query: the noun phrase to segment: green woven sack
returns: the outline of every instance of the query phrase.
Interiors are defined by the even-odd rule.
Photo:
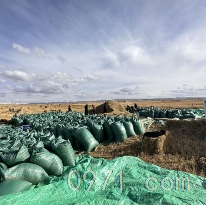
[[[126,140],[127,139],[127,135],[124,125],[120,122],[115,122],[111,124],[112,132],[113,130],[115,142],[122,142]]]
[[[4,181],[0,183],[0,196],[11,194],[13,194],[24,191],[28,190],[32,187],[32,183],[29,182],[24,180],[7,180],[9,181]]]
[[[62,174],[63,170],[63,166],[62,161],[58,156],[54,154],[49,152],[49,151],[44,148],[38,148],[40,149],[33,150],[33,152],[31,156],[30,161],[31,162],[40,166],[48,173],[46,174],[53,175],[57,176]]]
[[[1,171],[1,179],[2,181],[7,180],[25,180],[30,182],[33,184],[37,184],[47,179],[48,179],[48,175],[44,169],[38,165],[30,163],[22,163],[20,164],[19,164],[6,170]]]
[[[52,140],[51,145],[52,150],[60,157],[62,161],[64,166],[75,166],[75,154],[71,144],[69,140],[65,140],[60,137],[59,138]]]
[[[63,133],[64,137],[65,140],[69,140],[72,146],[74,146],[74,138],[72,134],[72,127],[68,127],[66,126],[62,128]]]
[[[106,137],[105,138],[109,141],[113,141],[114,139],[114,135],[112,131],[111,126],[112,122],[110,121],[106,121],[103,123],[103,127],[104,131]]]
[[[16,151],[15,149],[14,151],[12,150],[2,154],[1,157],[2,161],[8,166],[10,167],[16,165],[20,163],[25,162],[29,159],[30,155],[27,147],[23,145],[23,146],[20,147],[19,150]]]
[[[1,162],[0,163],[0,171],[6,170],[7,168],[6,164],[5,164]]]
[[[155,110],[154,113],[154,118],[159,118],[159,110]]]
[[[142,124],[140,120],[135,118],[132,118],[131,121],[133,125],[135,133],[137,134],[135,135],[143,134],[144,133],[144,129]]]
[[[94,137],[99,143],[103,142],[104,139],[104,135],[103,126],[95,123],[93,123],[91,127],[91,132]]]
[[[62,127],[59,123],[56,127],[57,132],[57,136],[56,137],[62,136],[63,137],[64,137],[62,129]]]
[[[123,124],[126,130],[127,136],[127,137],[136,136],[136,134],[134,130],[133,124],[129,121],[122,121]]]
[[[82,127],[78,129],[74,133],[75,138],[76,138],[85,150],[85,151],[89,152],[97,146],[99,145],[98,141],[97,141],[88,129],[84,127]]]

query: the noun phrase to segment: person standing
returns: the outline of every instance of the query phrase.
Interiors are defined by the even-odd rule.
[[[108,111],[108,103],[106,102],[105,101],[104,106],[103,110],[104,108],[104,113],[107,113]]]
[[[92,111],[94,115],[95,113],[96,108],[95,107],[92,103]]]
[[[84,108],[85,108],[85,115],[88,115],[89,109],[88,108],[88,104],[86,104]]]
[[[136,103],[134,103],[134,108],[137,109],[138,107]]]
[[[68,109],[69,113],[71,110],[72,112],[71,105],[69,105]]]

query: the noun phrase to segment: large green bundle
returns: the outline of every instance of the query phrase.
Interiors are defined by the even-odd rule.
[[[6,164],[5,164],[1,162],[0,163],[0,172],[7,169],[7,168]]]
[[[52,140],[56,139],[55,138],[55,136],[56,135],[52,134],[49,136],[41,136],[41,140],[43,141],[45,148],[50,149],[51,148],[51,144]]]
[[[159,113],[159,118],[166,118],[166,111],[165,110],[161,110]]]
[[[0,183],[0,196],[11,194],[13,194],[19,192],[25,191],[31,188],[32,187],[32,183],[29,182],[24,180],[7,180],[9,181],[4,181]]]
[[[134,132],[135,130],[136,135],[143,134],[144,134],[144,128],[140,120],[136,118],[132,118],[131,121],[134,127]]]
[[[73,149],[69,140],[65,140],[60,137],[56,138],[58,139],[54,139],[51,143],[51,147],[54,152],[60,157],[62,161],[64,166],[75,166],[75,154]]]
[[[72,146],[74,146],[74,138],[72,134],[72,127],[64,126],[62,129],[64,137],[65,140],[69,140]]]
[[[136,134],[134,130],[133,124],[129,121],[122,121],[123,124],[126,130],[127,136],[127,137],[136,136]]]
[[[57,136],[56,137],[62,136],[63,137],[64,137],[62,129],[62,127],[59,123],[56,127],[57,132]]]
[[[154,118],[159,118],[159,110],[154,110]]]
[[[103,127],[106,137],[106,139],[109,141],[113,141],[114,140],[114,136],[111,128],[112,121],[106,121],[103,123]]]
[[[54,175],[57,176],[62,174],[63,168],[62,160],[56,155],[50,152],[44,148],[39,148],[41,149],[34,149],[31,156],[30,161],[31,162],[40,166],[50,175]]]
[[[1,179],[2,181],[7,180],[25,180],[30,182],[33,184],[37,184],[47,179],[48,179],[48,175],[44,169],[38,165],[30,163],[22,163],[20,164],[19,164],[6,170],[1,171]]]
[[[172,110],[168,110],[167,113],[167,117],[169,118],[173,118],[173,111]]]
[[[93,123],[91,127],[91,132],[95,139],[100,143],[104,140],[104,135],[103,126],[95,123]]]
[[[22,125],[23,124],[23,120],[22,119],[17,117],[13,117],[11,120],[11,124],[17,127]]]
[[[2,161],[8,166],[10,167],[20,163],[23,162],[27,161],[29,159],[30,155],[27,147],[23,145],[24,146],[22,146],[17,150],[11,150],[2,154],[1,157]]]
[[[149,116],[150,118],[154,118],[154,110],[150,109],[149,112]]]
[[[85,151],[89,152],[97,146],[99,145],[98,141],[96,140],[88,129],[84,127],[82,127],[78,129],[74,133],[75,138],[76,138],[85,150]]]
[[[127,139],[127,135],[124,125],[120,122],[115,122],[111,124],[112,132],[113,130],[115,142],[122,142],[126,140]]]

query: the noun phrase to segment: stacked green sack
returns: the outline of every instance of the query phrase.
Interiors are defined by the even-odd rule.
[[[36,164],[40,166],[46,171],[48,175],[53,175],[58,176],[62,174],[63,170],[63,165],[62,161],[57,155],[50,152],[46,149],[42,147],[38,148],[39,147],[35,147],[32,152],[30,160],[30,162]]]
[[[134,130],[137,136],[138,135],[144,134],[145,130],[144,132],[144,128],[142,123],[138,118],[134,118],[134,116],[131,120],[132,124],[133,124]]]
[[[89,130],[85,127],[81,127],[77,129],[73,132],[75,139],[79,140],[78,141],[82,146],[85,150],[85,151],[89,152],[95,148],[95,147],[99,145],[98,141],[96,140]]]
[[[0,183],[0,196],[11,194],[13,194],[24,191],[28,190],[32,187],[32,183],[25,180],[7,180],[9,181],[4,181]]]
[[[118,122],[113,122],[111,125],[112,132],[114,133],[114,138],[115,142],[122,142],[126,140],[127,139],[127,135],[126,130],[123,124],[124,123]]]
[[[38,165],[30,163],[22,163],[5,170],[1,170],[0,174],[1,176],[1,181],[12,180],[24,180],[29,182],[33,184],[37,184],[48,179],[49,176],[48,175],[44,169]]]
[[[51,147],[54,152],[55,153],[60,157],[62,161],[64,166],[75,166],[75,154],[73,149],[69,140],[64,140],[61,136],[56,139],[52,140],[51,145]]]
[[[6,165],[10,167],[18,164],[24,162],[28,161],[28,160],[30,157],[30,155],[27,147],[23,145],[23,146],[20,147],[16,149],[12,148],[14,149],[9,149],[8,151],[1,154],[1,159]]]

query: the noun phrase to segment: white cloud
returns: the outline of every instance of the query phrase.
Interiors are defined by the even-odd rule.
[[[43,49],[36,46],[35,47],[35,54],[39,57],[46,57],[46,53]]]
[[[28,74],[24,72],[20,71],[4,71],[6,72],[1,72],[0,75],[7,78],[11,79],[15,81],[29,81],[31,79],[31,75]]]
[[[88,75],[84,77],[85,80],[90,81],[96,81],[100,78],[90,75]]]
[[[16,44],[14,42],[13,47],[14,48],[21,52],[28,54],[30,54],[30,50],[27,48],[20,46],[22,45]]]

